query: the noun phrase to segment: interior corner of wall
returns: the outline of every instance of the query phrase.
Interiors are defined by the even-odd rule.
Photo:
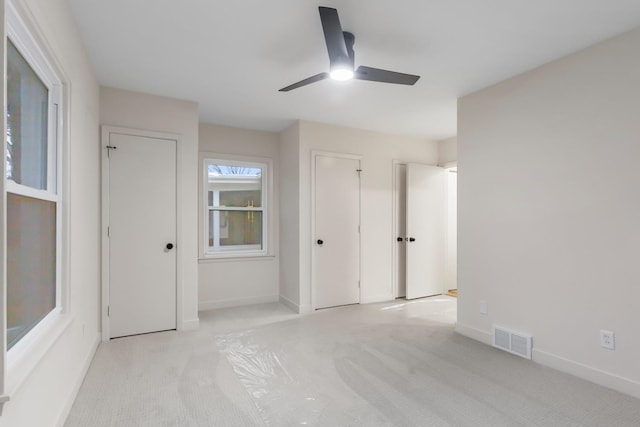
[[[279,302],[294,312],[301,314],[300,313],[300,305],[288,298],[283,295],[279,295]]]

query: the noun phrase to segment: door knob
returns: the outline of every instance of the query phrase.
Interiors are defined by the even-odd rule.
[[[402,242],[404,239],[401,237],[397,237],[397,242]]]
[[[323,245],[324,242],[322,241],[324,240],[318,239],[317,242],[318,245]]]
[[[416,239],[412,237],[410,237],[409,240],[410,242],[414,242]]]
[[[166,248],[168,250],[170,250],[174,248],[174,247],[173,243],[167,243]]]

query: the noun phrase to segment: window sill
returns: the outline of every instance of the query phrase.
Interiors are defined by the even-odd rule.
[[[276,259],[276,255],[231,255],[229,256],[218,256],[202,257],[197,260],[199,264],[213,263],[228,262],[259,261],[272,261]]]
[[[46,317],[13,347],[7,353],[7,362],[6,381],[5,386],[6,394],[10,396],[16,393],[28,378],[47,353],[59,339],[71,323],[73,319],[71,315],[61,313],[60,309],[56,309]]]

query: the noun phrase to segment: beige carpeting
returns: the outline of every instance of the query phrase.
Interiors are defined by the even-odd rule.
[[[201,326],[198,331],[183,333],[168,332],[120,339],[101,345],[65,426],[277,426],[519,426],[640,426],[640,400],[630,397],[502,352],[456,334],[453,330],[455,298],[443,296],[428,299],[336,308],[301,317],[276,304],[221,310],[201,314]]]

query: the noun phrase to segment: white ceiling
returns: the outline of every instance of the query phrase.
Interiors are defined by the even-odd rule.
[[[345,0],[341,1],[275,0],[69,0],[99,81],[102,85],[195,101],[200,103],[200,121],[253,129],[280,131],[298,119],[435,139],[456,135],[456,98],[467,94],[640,25],[640,0]],[[360,81],[341,83],[327,80],[286,93],[277,92],[280,88],[328,69],[328,59],[318,12],[318,5],[337,7],[343,29],[355,33],[356,64],[422,75],[415,87]]]

